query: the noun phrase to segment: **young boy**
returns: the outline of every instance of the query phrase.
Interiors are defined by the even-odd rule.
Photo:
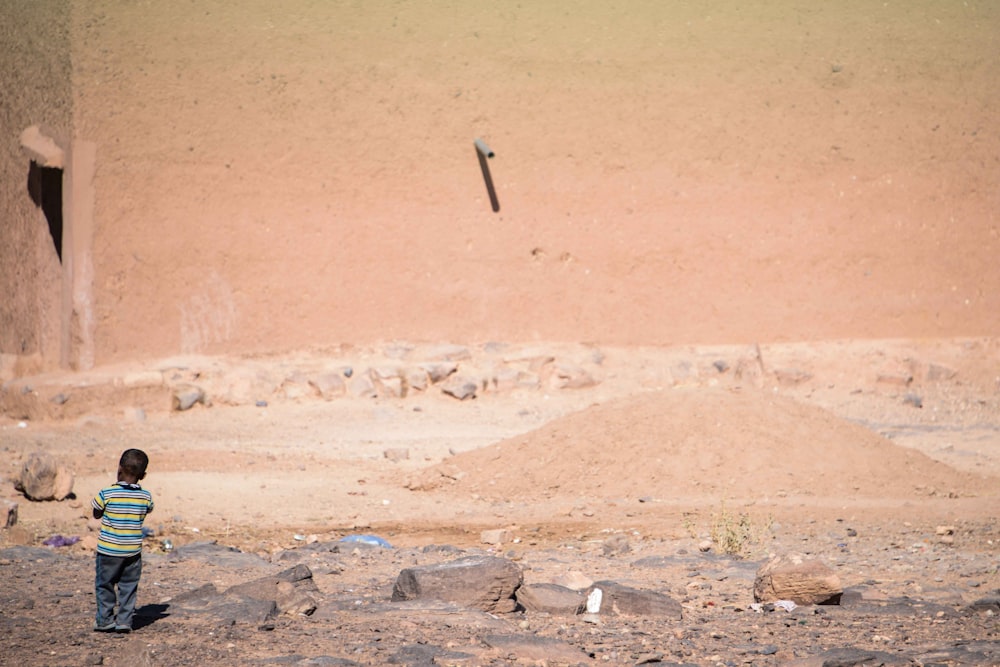
[[[115,485],[102,489],[92,501],[93,516],[102,520],[96,558],[96,594],[97,608],[94,631],[127,633],[131,631],[139,581],[141,574],[142,529],[145,516],[153,510],[153,500],[149,491],[142,489],[138,482],[146,476],[148,456],[139,449],[128,449],[121,455],[118,471],[118,481]],[[119,609],[115,616],[116,601]]]

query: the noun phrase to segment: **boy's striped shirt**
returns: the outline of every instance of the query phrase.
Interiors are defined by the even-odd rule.
[[[153,501],[150,493],[136,484],[119,482],[115,485],[102,489],[92,501],[92,506],[103,513],[97,551],[102,554],[121,557],[126,557],[141,553],[142,545],[142,527],[145,516],[153,510]]]

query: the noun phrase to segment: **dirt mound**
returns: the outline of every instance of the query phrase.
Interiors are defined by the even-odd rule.
[[[621,498],[655,497],[664,499],[723,494],[740,498],[789,495],[900,498],[937,493],[967,495],[983,493],[996,482],[960,472],[825,411],[784,397],[737,390],[681,388],[636,395],[591,407],[556,420],[536,430],[482,449],[459,454],[424,472],[409,485],[416,489],[430,489],[452,484],[454,489],[491,498],[532,498],[562,496]]]

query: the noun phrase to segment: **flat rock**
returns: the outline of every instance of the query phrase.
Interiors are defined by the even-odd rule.
[[[428,363],[418,367],[426,373],[431,384],[439,383],[449,377],[457,371],[458,365],[454,363]]]
[[[243,552],[233,547],[220,545],[213,541],[200,541],[177,547],[171,553],[169,557],[172,560],[180,560],[195,559],[215,566],[231,568],[251,568],[267,566],[267,562],[257,555]]]
[[[459,400],[466,400],[476,398],[479,387],[478,383],[472,379],[460,376],[456,376],[449,379],[442,387],[442,392]]]
[[[50,548],[19,545],[10,547],[0,550],[0,559],[15,561],[31,561],[52,560],[57,558],[59,555]]]
[[[595,589],[600,589],[602,601],[598,613],[605,614],[636,616],[656,616],[680,621],[682,617],[682,608],[679,602],[664,594],[653,591],[638,589],[627,586],[611,581],[596,581],[586,592],[585,597],[589,597]]]
[[[392,596],[394,602],[419,599],[433,599],[452,602],[487,612],[502,613],[513,611],[516,606],[514,595],[523,582],[523,572],[514,562],[503,558],[488,556],[470,556],[439,564],[406,568],[400,572],[394,585]]]
[[[390,664],[421,665],[460,664],[475,657],[473,654],[450,650],[442,647],[429,644],[407,644],[388,657],[386,661]]]
[[[514,657],[518,661],[534,661],[546,664],[553,662],[561,664],[575,664],[588,663],[593,660],[580,649],[558,639],[525,634],[509,634],[505,635],[486,635],[481,639],[486,645],[502,654],[504,658]]]
[[[987,596],[977,599],[968,605],[967,610],[971,612],[980,613],[984,613],[992,611],[995,614],[1000,615],[1000,591],[996,594]]]
[[[586,602],[586,598],[580,591],[556,584],[548,583],[522,585],[516,592],[516,598],[519,605],[529,612],[571,616],[581,612]]]
[[[847,647],[827,650],[818,654],[786,663],[790,667],[858,667],[872,665],[878,665],[887,667],[893,665],[913,665],[912,661],[908,657],[880,651],[863,650],[857,648]]]

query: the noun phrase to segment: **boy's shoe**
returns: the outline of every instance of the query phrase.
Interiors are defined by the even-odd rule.
[[[107,633],[116,631],[116,627],[114,622],[109,622],[108,624],[100,625],[95,621],[93,628],[94,631],[99,632],[103,632]]]
[[[119,625],[113,627],[113,631],[120,634],[127,634],[132,631],[132,627]]]

